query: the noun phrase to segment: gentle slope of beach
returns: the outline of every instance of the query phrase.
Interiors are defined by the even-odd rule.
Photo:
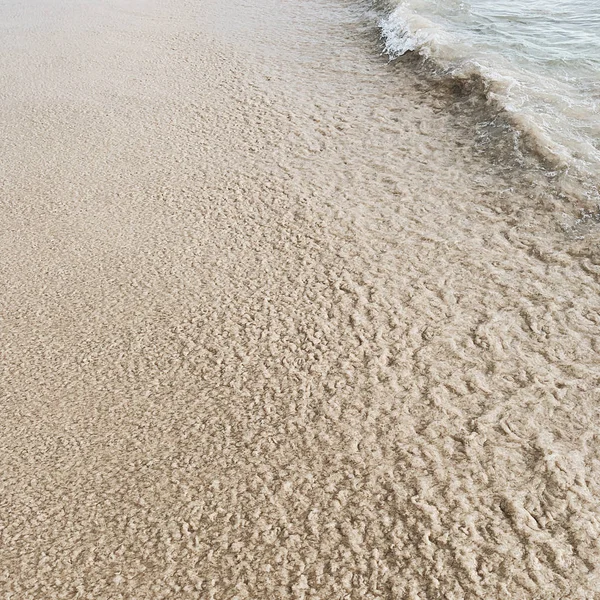
[[[36,7],[4,6],[0,41],[1,125],[0,300],[2,359],[0,374],[0,597],[14,600],[69,599],[364,599],[565,598],[587,600],[598,597],[600,465],[600,256],[596,230],[578,221],[578,207],[558,198],[526,168],[510,173],[475,146],[476,100],[420,81],[408,64],[388,64],[350,4],[341,0],[309,0],[300,6],[268,0],[192,3],[185,0],[91,3],[47,0]]]

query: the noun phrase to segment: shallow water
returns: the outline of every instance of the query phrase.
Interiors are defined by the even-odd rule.
[[[596,200],[600,159],[600,5],[590,0],[561,1],[475,0],[469,2],[429,0],[393,0],[369,3],[376,10],[387,52],[393,57],[414,51],[430,60],[441,74],[458,78],[479,76],[483,79],[488,100],[505,112],[518,131],[525,133],[530,146],[566,175],[571,193],[578,187],[578,194]]]

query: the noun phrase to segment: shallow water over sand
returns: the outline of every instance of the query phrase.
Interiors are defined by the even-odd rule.
[[[91,16],[87,3],[69,3],[69,24],[25,31],[22,23],[1,39],[0,68],[6,89],[1,116],[0,260],[3,367],[0,371],[0,520],[2,527],[0,595],[22,598],[331,598],[590,598],[597,590],[600,440],[598,433],[600,258],[592,236],[566,235],[562,227],[578,211],[553,194],[528,166],[509,173],[477,149],[477,104],[470,95],[453,94],[424,82],[408,65],[387,63],[356,10],[344,2],[273,2],[170,2],[102,3]]]
[[[440,75],[457,79],[480,78],[488,101],[503,112],[517,132],[526,136],[527,145],[551,162],[560,172],[565,189],[598,204],[600,196],[598,191],[600,172],[600,9],[594,0],[567,2],[560,0],[509,1],[473,0],[469,2],[441,2],[437,0],[375,0],[366,5],[380,10],[372,18],[379,18],[386,49],[393,57],[413,51],[427,58]]]

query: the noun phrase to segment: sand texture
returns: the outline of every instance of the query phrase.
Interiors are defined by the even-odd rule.
[[[575,208],[532,183],[530,173],[508,171],[476,146],[469,99],[421,82],[409,66],[387,64],[345,0],[233,0],[225,6],[212,0],[62,1],[2,4],[0,47],[0,352],[0,598],[8,600],[288,600],[600,599],[600,424],[600,255],[593,231],[578,237],[559,225],[574,224]]]

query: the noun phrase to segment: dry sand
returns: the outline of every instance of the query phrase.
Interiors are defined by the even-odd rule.
[[[527,172],[508,175],[475,149],[467,98],[437,92],[406,67],[387,64],[344,0],[234,0],[225,7],[213,0],[61,1],[13,2],[0,7],[1,259],[0,598],[8,600],[225,599],[599,599],[600,399],[600,257],[592,233],[579,240],[559,227],[573,211],[542,188],[529,186]]]

